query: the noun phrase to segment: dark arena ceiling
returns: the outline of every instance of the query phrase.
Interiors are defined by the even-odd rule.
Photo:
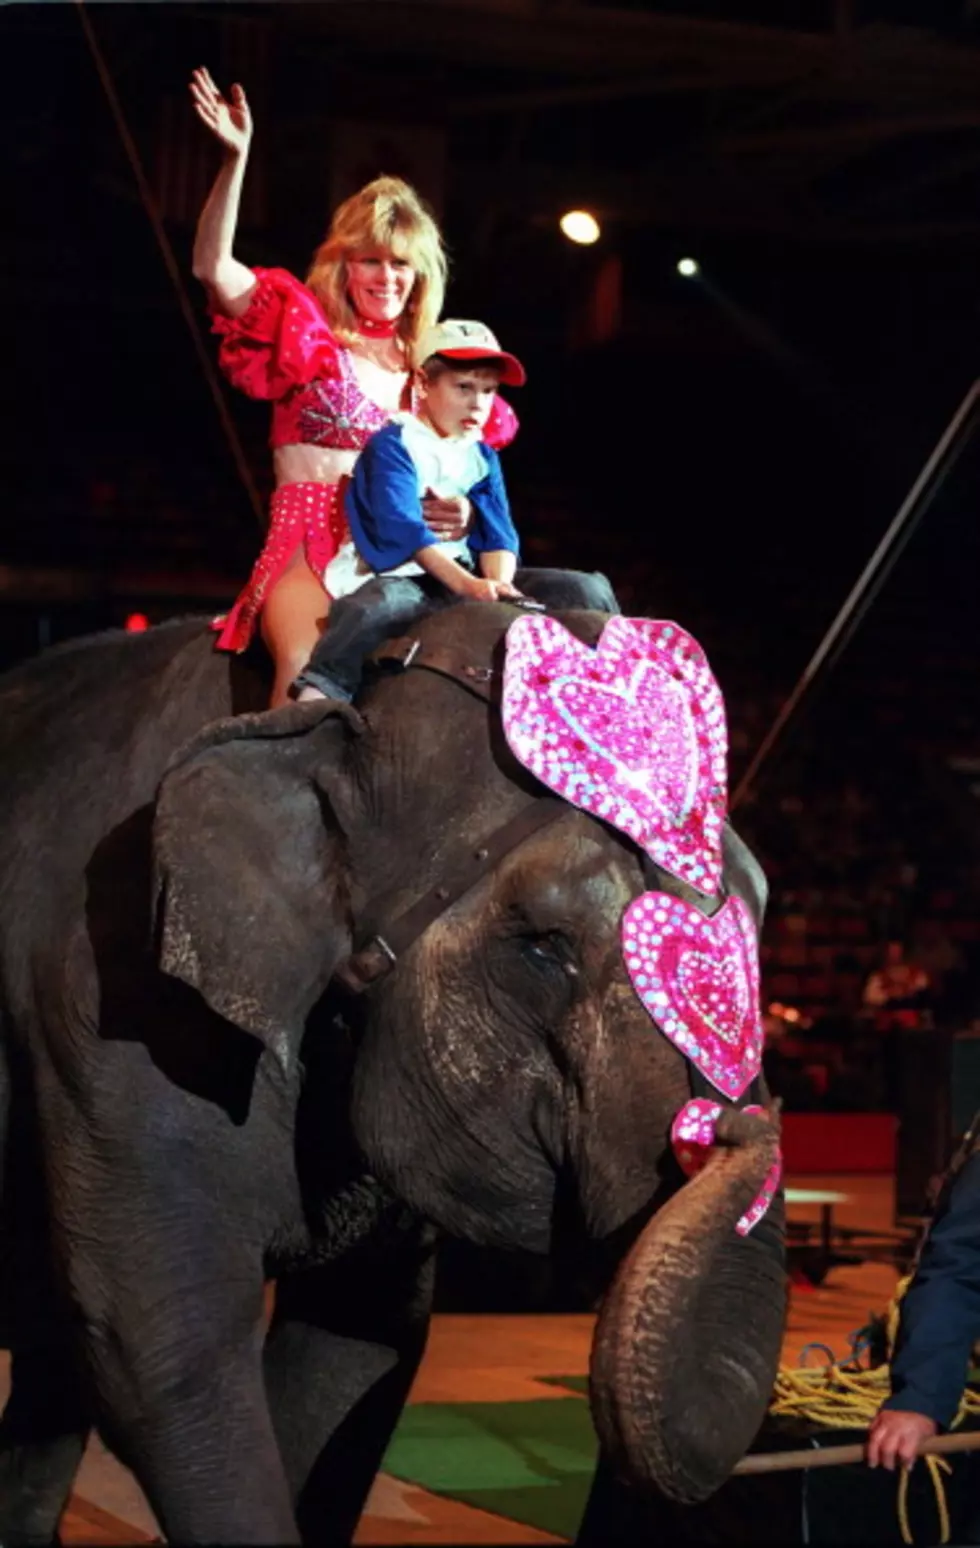
[[[612,4],[605,0],[331,0],[308,4],[96,5],[89,9],[122,93],[139,120],[138,100],[171,58],[182,85],[187,43],[223,32],[267,115],[263,126],[289,154],[296,178],[321,155],[324,118],[341,114],[431,125],[449,132],[455,197],[468,188],[484,229],[496,208],[542,217],[570,201],[589,204],[621,224],[786,236],[799,241],[866,242],[980,235],[976,181],[980,158],[980,9],[977,0],[778,0]],[[1,23],[12,62],[19,42],[77,31],[76,5],[7,6]],[[19,90],[32,76],[13,72],[13,130],[33,127],[44,96]],[[210,52],[216,68],[225,62],[217,45]]]
[[[980,5],[966,3],[862,4],[857,0],[655,5],[553,0],[344,0],[329,4],[223,7],[268,30],[272,46],[317,61],[321,92],[334,108],[427,118],[452,132],[456,187],[471,179],[484,201],[534,213],[572,201],[589,204],[619,223],[787,235],[802,241],[858,242],[980,235],[977,177],[980,160]]]

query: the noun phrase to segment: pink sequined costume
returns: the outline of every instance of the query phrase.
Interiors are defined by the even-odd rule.
[[[286,270],[255,268],[257,285],[245,312],[237,318],[215,315],[213,331],[220,335],[219,364],[230,382],[249,396],[272,402],[271,447],[305,444],[357,451],[388,421],[388,412],[364,393],[357,380],[351,351],[336,338],[314,294]],[[217,648],[240,652],[250,643],[265,598],[301,545],[310,568],[320,577],[345,539],[346,527],[335,484],[305,482],[280,486],[272,497],[268,536],[247,584],[226,618],[216,620]],[[483,439],[498,448],[509,443],[517,432],[517,419],[509,405],[498,397]]]

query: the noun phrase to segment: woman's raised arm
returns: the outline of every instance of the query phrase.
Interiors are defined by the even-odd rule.
[[[230,101],[224,99],[206,69],[200,68],[193,72],[190,89],[197,116],[224,147],[224,160],[199,219],[193,251],[193,274],[207,287],[212,305],[221,312],[233,317],[242,315],[247,307],[256,283],[253,272],[233,256],[232,248],[237,224],[241,192],[252,134],[252,120],[243,89],[238,85],[231,86]]]

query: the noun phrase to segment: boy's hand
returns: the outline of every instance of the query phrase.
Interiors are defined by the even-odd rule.
[[[431,488],[427,488],[422,499],[423,516],[428,527],[440,541],[455,541],[465,536],[472,524],[472,506],[466,495],[439,496]]]
[[[897,1462],[911,1470],[923,1442],[935,1436],[939,1430],[936,1422],[927,1416],[915,1412],[884,1409],[877,1414],[869,1430],[866,1455],[869,1467],[881,1466],[893,1471]]]
[[[461,590],[462,595],[472,600],[495,601],[505,598],[523,598],[522,594],[509,582],[467,575],[467,584]]]

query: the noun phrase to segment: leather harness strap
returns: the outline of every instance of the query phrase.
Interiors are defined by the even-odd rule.
[[[492,869],[503,857],[533,833],[560,816],[566,804],[550,796],[538,798],[466,856],[449,880],[429,889],[416,903],[369,939],[336,969],[332,979],[350,994],[359,995],[388,974],[407,949],[448,908]],[[395,664],[400,670],[423,669],[444,676],[486,702],[496,703],[499,677],[490,666],[476,666],[459,651],[444,645],[426,645],[419,637],[405,636],[388,641],[372,652],[371,661]]]
[[[499,703],[500,674],[493,666],[477,666],[460,650],[441,644],[424,644],[418,637],[404,636],[387,642],[372,653],[370,661],[395,664],[403,670],[420,668],[445,677],[491,704]]]
[[[390,972],[404,952],[454,903],[494,869],[507,854],[569,810],[567,803],[554,796],[543,796],[535,799],[468,854],[451,878],[430,889],[409,908],[350,957],[335,971],[334,979],[350,993],[359,994]]]

